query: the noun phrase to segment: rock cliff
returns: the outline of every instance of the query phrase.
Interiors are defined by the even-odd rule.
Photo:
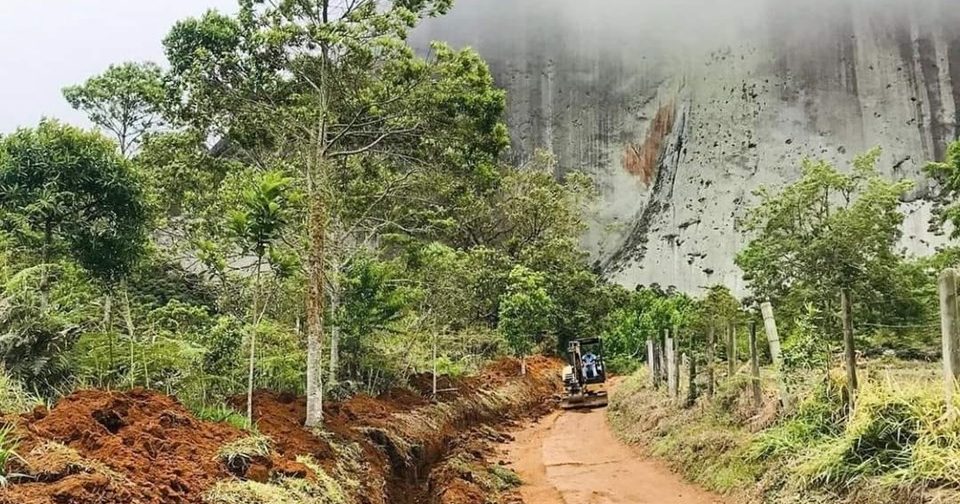
[[[884,148],[880,169],[891,177],[917,179],[917,189],[905,202],[904,247],[912,254],[929,253],[942,239],[927,231],[931,205],[924,199],[930,187],[920,171],[927,161],[941,158],[948,143],[957,137],[960,100],[960,6],[949,0],[595,0],[460,0],[450,15],[422,26],[414,37],[473,46],[488,60],[500,86],[507,88],[515,157],[528,157],[537,147],[553,151],[559,159],[558,177],[573,169],[592,174],[602,194],[583,242],[610,278],[630,287],[655,282],[693,292],[721,281],[742,292],[742,279],[732,260],[746,238],[736,229],[736,220],[754,200],[753,191],[761,186],[778,186],[797,178],[802,157],[822,157],[846,167],[855,155],[878,145]]]

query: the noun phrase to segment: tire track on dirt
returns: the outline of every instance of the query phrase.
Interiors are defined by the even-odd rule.
[[[525,483],[519,491],[527,504],[725,504],[722,499],[688,483],[656,461],[645,458],[635,450],[622,444],[616,437],[607,422],[605,409],[557,412],[514,433],[515,441],[505,447],[504,456]]]

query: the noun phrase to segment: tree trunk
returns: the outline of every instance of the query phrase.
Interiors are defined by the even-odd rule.
[[[849,399],[851,410],[855,402],[855,396],[858,388],[858,384],[856,368],[856,354],[853,327],[852,305],[849,292],[846,288],[841,289],[841,303],[845,358]]]
[[[108,339],[108,353],[111,372],[114,368],[115,363],[114,346],[114,339],[112,329],[113,322],[112,317],[112,301],[113,297],[112,292],[109,288],[104,296],[103,330]]]
[[[711,324],[708,329],[708,339],[706,352],[707,380],[707,393],[708,397],[713,397],[715,392],[715,369],[714,362],[715,358],[714,353],[715,341],[716,337],[715,330],[715,325]]]
[[[331,274],[328,280],[329,290],[329,310],[332,315],[330,337],[330,356],[329,367],[328,386],[333,386],[338,382],[339,374],[340,350],[341,328],[337,320],[338,315],[337,312],[340,306],[341,297],[340,284],[340,266],[338,261],[334,260],[331,269]]]
[[[103,308],[104,308],[102,325],[104,334],[111,332],[113,323],[112,316],[112,293],[109,289],[104,295],[104,301]]]
[[[261,278],[262,256],[258,256],[256,264],[255,283],[251,321],[249,351],[249,366],[248,379],[247,402],[247,418],[251,426],[254,426],[253,407],[253,396],[255,372],[256,346],[256,336],[259,319],[260,308],[259,304],[261,293]]]
[[[309,245],[308,268],[308,286],[306,310],[307,356],[307,382],[306,387],[307,401],[305,426],[310,427],[319,426],[323,421],[322,341],[323,337],[325,270],[324,272],[326,227],[326,210],[325,203],[316,188],[312,173],[308,178],[310,197],[310,210],[308,218]]]

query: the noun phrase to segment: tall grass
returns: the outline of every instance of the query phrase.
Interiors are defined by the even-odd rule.
[[[0,428],[0,486],[5,486],[7,482],[8,472],[8,466],[12,460],[19,458],[16,452],[19,442],[16,436],[14,426],[8,425]]]
[[[0,365],[0,414],[18,414],[28,411],[37,405],[42,403],[39,398],[30,393],[24,388],[22,384],[11,376]]]
[[[936,374],[914,366],[884,369],[882,373],[865,370],[855,406],[851,412],[843,371],[837,370],[819,377],[795,410],[772,425],[753,433],[751,425],[734,410],[742,405],[736,394],[750,394],[735,379],[719,389],[714,398],[689,409],[657,406],[665,402],[659,392],[637,389],[643,381],[632,381],[612,399],[611,418],[615,426],[650,445],[653,450],[688,477],[715,490],[733,493],[761,494],[763,502],[819,502],[826,492],[828,501],[841,502],[856,495],[857,503],[889,503],[891,495],[941,492],[960,502],[960,473],[960,416],[948,412]],[[630,432],[630,425],[648,425],[648,435],[639,436]],[[960,411],[958,400],[953,411]]]

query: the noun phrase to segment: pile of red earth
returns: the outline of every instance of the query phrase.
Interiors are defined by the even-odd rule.
[[[304,399],[262,392],[255,395],[254,408],[259,431],[273,439],[272,455],[242,469],[228,468],[217,456],[220,447],[249,434],[225,424],[197,420],[178,402],[169,396],[142,390],[125,392],[81,391],[64,398],[52,409],[38,408],[29,414],[0,421],[17,427],[19,458],[8,467],[8,486],[0,490],[0,504],[41,504],[202,503],[204,493],[219,480],[237,478],[264,481],[276,476],[312,478],[309,470],[295,461],[298,456],[310,455],[332,475],[340,462],[337,447],[351,445],[358,448],[351,478],[361,483],[354,497],[361,503],[393,503],[420,502],[426,499],[428,475],[474,426],[497,424],[544,411],[556,393],[558,362],[541,358],[528,360],[528,376],[518,377],[518,362],[511,360],[497,361],[471,379],[445,381],[443,389],[457,389],[443,394],[437,402],[428,399],[432,384],[420,379],[412,382],[419,393],[400,388],[376,398],[361,395],[326,407],[323,436],[301,428],[305,419]],[[437,429],[420,428],[417,418],[443,418]],[[431,492],[441,491],[445,480],[430,477]],[[498,401],[488,399],[495,395],[509,398]],[[453,474],[446,483],[454,484],[457,476]]]

